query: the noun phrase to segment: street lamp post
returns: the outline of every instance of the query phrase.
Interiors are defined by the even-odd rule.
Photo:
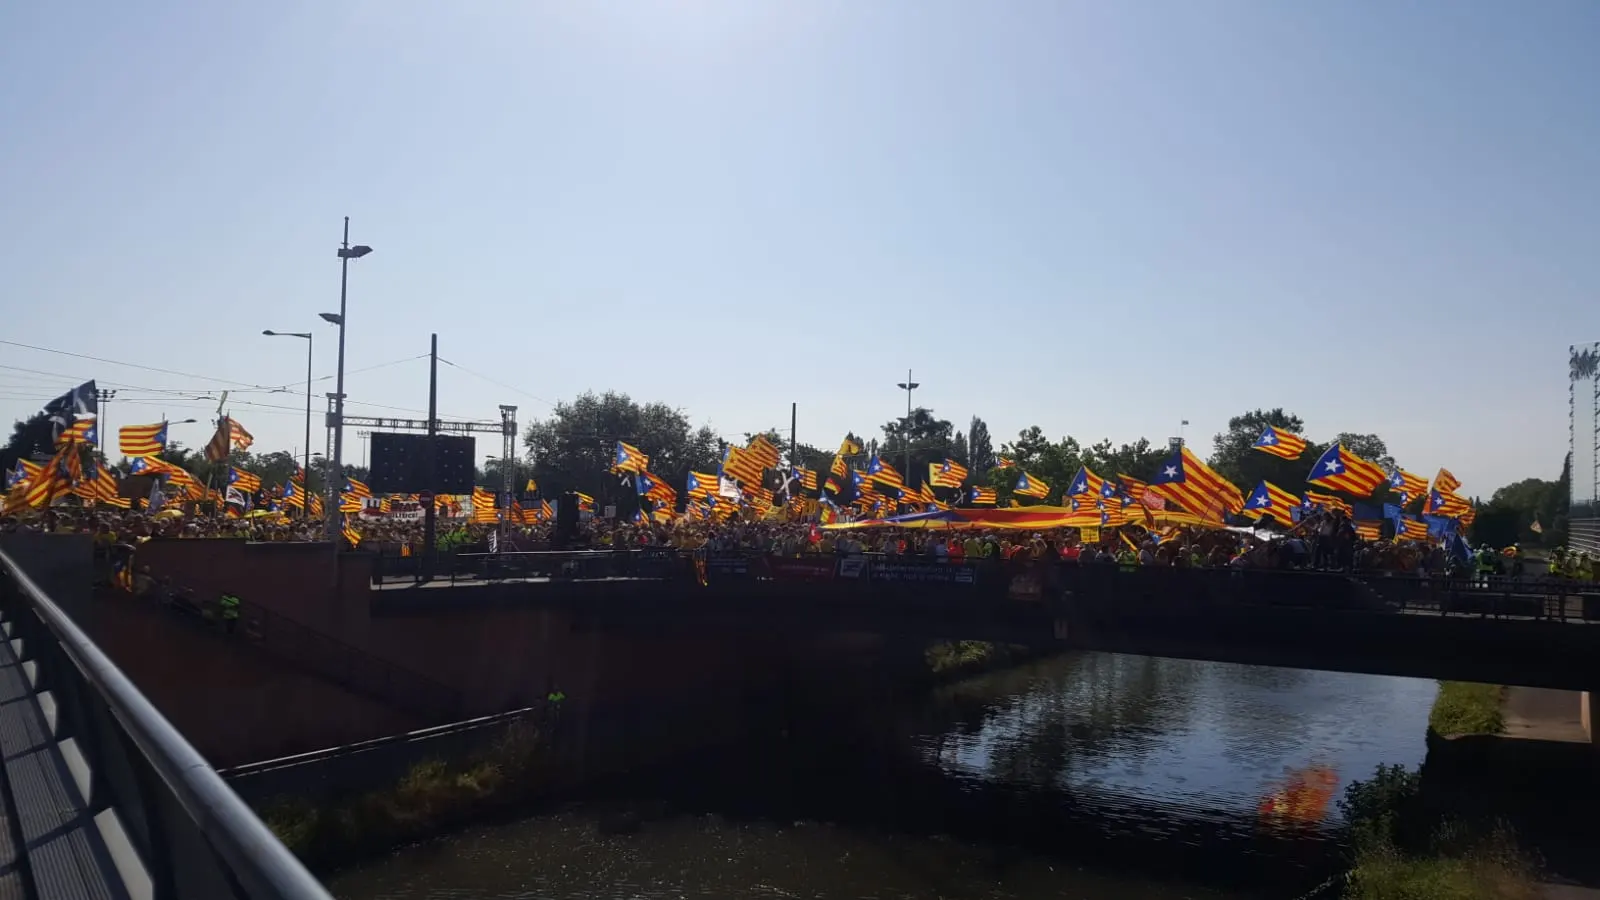
[[[912,381],[912,373],[909,368],[906,382],[898,383],[897,387],[907,392],[907,413],[902,438],[905,443],[904,465],[905,470],[902,474],[902,478],[911,479],[911,449],[910,432],[912,412],[912,391],[919,387],[919,383]]]
[[[338,314],[321,313],[320,317],[339,326],[336,390],[331,426],[334,430],[332,473],[328,482],[332,485],[334,477],[342,478],[342,435],[344,398],[345,340],[347,316],[347,288],[348,262],[352,259],[358,259],[372,252],[372,247],[364,245],[351,246],[349,242],[349,217],[345,216],[343,241],[336,254],[341,261],[341,277],[340,306]],[[326,518],[326,533],[330,540],[336,539],[340,532],[337,504],[333,502],[330,494]]]
[[[306,388],[304,463],[305,468],[309,473],[310,463],[310,444],[312,405],[312,373],[314,340],[312,333],[280,333],[269,329],[262,332],[265,336],[282,336],[306,339],[308,344]],[[303,519],[310,517],[310,507],[308,502],[302,506]]]

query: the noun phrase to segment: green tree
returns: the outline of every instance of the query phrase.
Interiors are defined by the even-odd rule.
[[[967,464],[973,473],[986,472],[994,468],[996,460],[989,430],[985,422],[977,416],[973,416],[969,425],[967,440],[969,459]]]
[[[919,485],[925,480],[929,462],[941,462],[950,454],[953,442],[953,425],[948,421],[936,418],[929,409],[918,407],[907,417],[903,417],[885,424],[883,428],[885,439],[878,451],[885,461],[906,471],[901,471],[909,487]]]
[[[969,465],[970,455],[967,436],[965,432],[956,431],[953,436],[949,453],[950,458],[965,466]]]
[[[685,413],[661,403],[638,404],[626,394],[585,392],[572,401],[559,403],[549,418],[529,423],[522,439],[533,464],[533,473],[546,497],[568,490],[578,490],[597,497],[617,498],[623,494],[619,479],[608,471],[615,458],[615,445],[618,440],[634,445],[651,457],[650,471],[681,491],[689,470],[714,471],[720,460],[721,440],[709,427],[692,428]]]
[[[39,412],[28,418],[14,423],[13,432],[4,447],[0,449],[0,472],[9,471],[15,468],[18,459],[33,460],[40,457],[47,457],[53,452],[54,434],[52,423],[45,413]]]
[[[498,493],[504,486],[503,477],[507,468],[501,459],[486,459],[483,466],[476,469],[474,484]],[[514,494],[520,494],[533,470],[526,461],[518,459],[509,467],[512,478],[511,489]]]
[[[1564,528],[1565,516],[1557,517],[1557,513],[1565,502],[1567,489],[1560,480],[1553,481],[1536,478],[1528,478],[1502,487],[1495,492],[1487,503],[1481,505],[1471,531],[1474,543],[1487,543],[1497,547],[1517,542],[1544,542],[1555,535],[1556,528]],[[1530,528],[1536,519],[1540,522],[1542,534],[1533,532]]]
[[[1571,453],[1564,455],[1562,468],[1557,480],[1539,510],[1539,520],[1542,531],[1540,536],[1541,542],[1547,546],[1563,546],[1567,540],[1567,524],[1569,516],[1571,468]]]
[[[1052,442],[1038,426],[1031,426],[1019,432],[1017,439],[1001,447],[1001,454],[1010,457],[1018,468],[1002,469],[991,469],[987,475],[987,483],[995,487],[1001,500],[1013,496],[1013,490],[1020,476],[1019,468],[1038,478],[1042,479],[1050,486],[1050,493],[1046,498],[1028,499],[1029,503],[1058,502],[1069,482],[1084,462],[1084,452],[1076,439],[1068,435],[1057,442]]]
[[[1103,477],[1110,478],[1118,474],[1126,474],[1144,481],[1150,480],[1161,463],[1171,451],[1165,446],[1152,445],[1146,438],[1141,437],[1137,441],[1113,447],[1111,441],[1104,440],[1082,451],[1082,462]]]
[[[1250,492],[1263,478],[1292,493],[1301,494],[1305,487],[1305,477],[1316,458],[1312,453],[1317,447],[1312,446],[1296,460],[1286,460],[1254,449],[1253,445],[1268,425],[1289,433],[1303,436],[1304,422],[1299,416],[1288,413],[1281,407],[1268,410],[1256,409],[1230,418],[1226,431],[1214,436],[1214,447],[1208,464],[1221,475],[1231,481],[1243,491]]]
[[[264,489],[283,486],[301,467],[301,459],[281,450],[262,454],[250,455],[235,464],[242,469],[260,477]]]
[[[1388,470],[1395,466],[1395,460],[1389,453],[1386,444],[1378,435],[1343,432],[1336,436],[1335,442],[1342,444],[1344,449],[1380,466]],[[1331,443],[1320,446],[1318,455],[1329,447]]]

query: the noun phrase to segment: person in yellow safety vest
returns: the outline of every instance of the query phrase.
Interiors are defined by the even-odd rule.
[[[1137,569],[1137,558],[1133,552],[1125,547],[1116,552],[1116,560],[1121,571],[1133,571]]]
[[[1547,563],[1548,575],[1556,577],[1563,577],[1565,574],[1565,549],[1561,546],[1557,546],[1550,551],[1549,557]]]
[[[1494,569],[1494,554],[1487,544],[1481,544],[1476,554],[1476,566],[1479,583],[1487,583]]]
[[[219,597],[218,605],[225,632],[230,634],[235,631],[240,614],[240,600],[230,592],[225,592]]]

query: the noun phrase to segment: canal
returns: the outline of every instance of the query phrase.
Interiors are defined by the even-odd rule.
[[[609,785],[584,801],[513,823],[481,828],[417,846],[333,876],[329,887],[343,900],[478,900],[742,897],[801,898],[1226,898],[1297,895],[1338,869],[1337,798],[1350,780],[1367,777],[1379,763],[1420,764],[1425,754],[1426,719],[1437,687],[1428,681],[1103,654],[1074,654],[961,680],[831,729],[821,708],[799,713],[792,730],[704,756],[672,770]]]

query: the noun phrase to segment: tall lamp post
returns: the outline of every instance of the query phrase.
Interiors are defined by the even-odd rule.
[[[348,262],[352,259],[359,259],[372,252],[372,247],[364,245],[351,246],[349,242],[349,217],[345,216],[343,240],[336,253],[341,262],[340,308],[338,314],[324,313],[319,314],[322,319],[339,326],[336,390],[332,420],[329,424],[334,430],[332,470],[328,483],[332,486],[334,478],[342,478],[342,435],[344,398],[345,340],[347,317],[347,286]],[[340,534],[338,505],[332,501],[333,496],[330,492],[326,518],[326,533],[331,541]]]
[[[911,451],[910,430],[912,411],[912,391],[919,387],[919,383],[912,381],[912,372],[909,368],[906,382],[898,383],[897,387],[907,392],[907,411],[905,428],[902,437],[905,444],[904,464],[905,470],[902,474],[902,478],[911,479]]]
[[[304,468],[308,473],[310,468],[310,445],[312,406],[312,373],[314,340],[312,333],[281,333],[268,329],[261,332],[266,336],[281,336],[305,339],[308,343],[305,401],[305,423]],[[307,519],[310,515],[310,504],[305,502],[302,506],[303,517]]]

